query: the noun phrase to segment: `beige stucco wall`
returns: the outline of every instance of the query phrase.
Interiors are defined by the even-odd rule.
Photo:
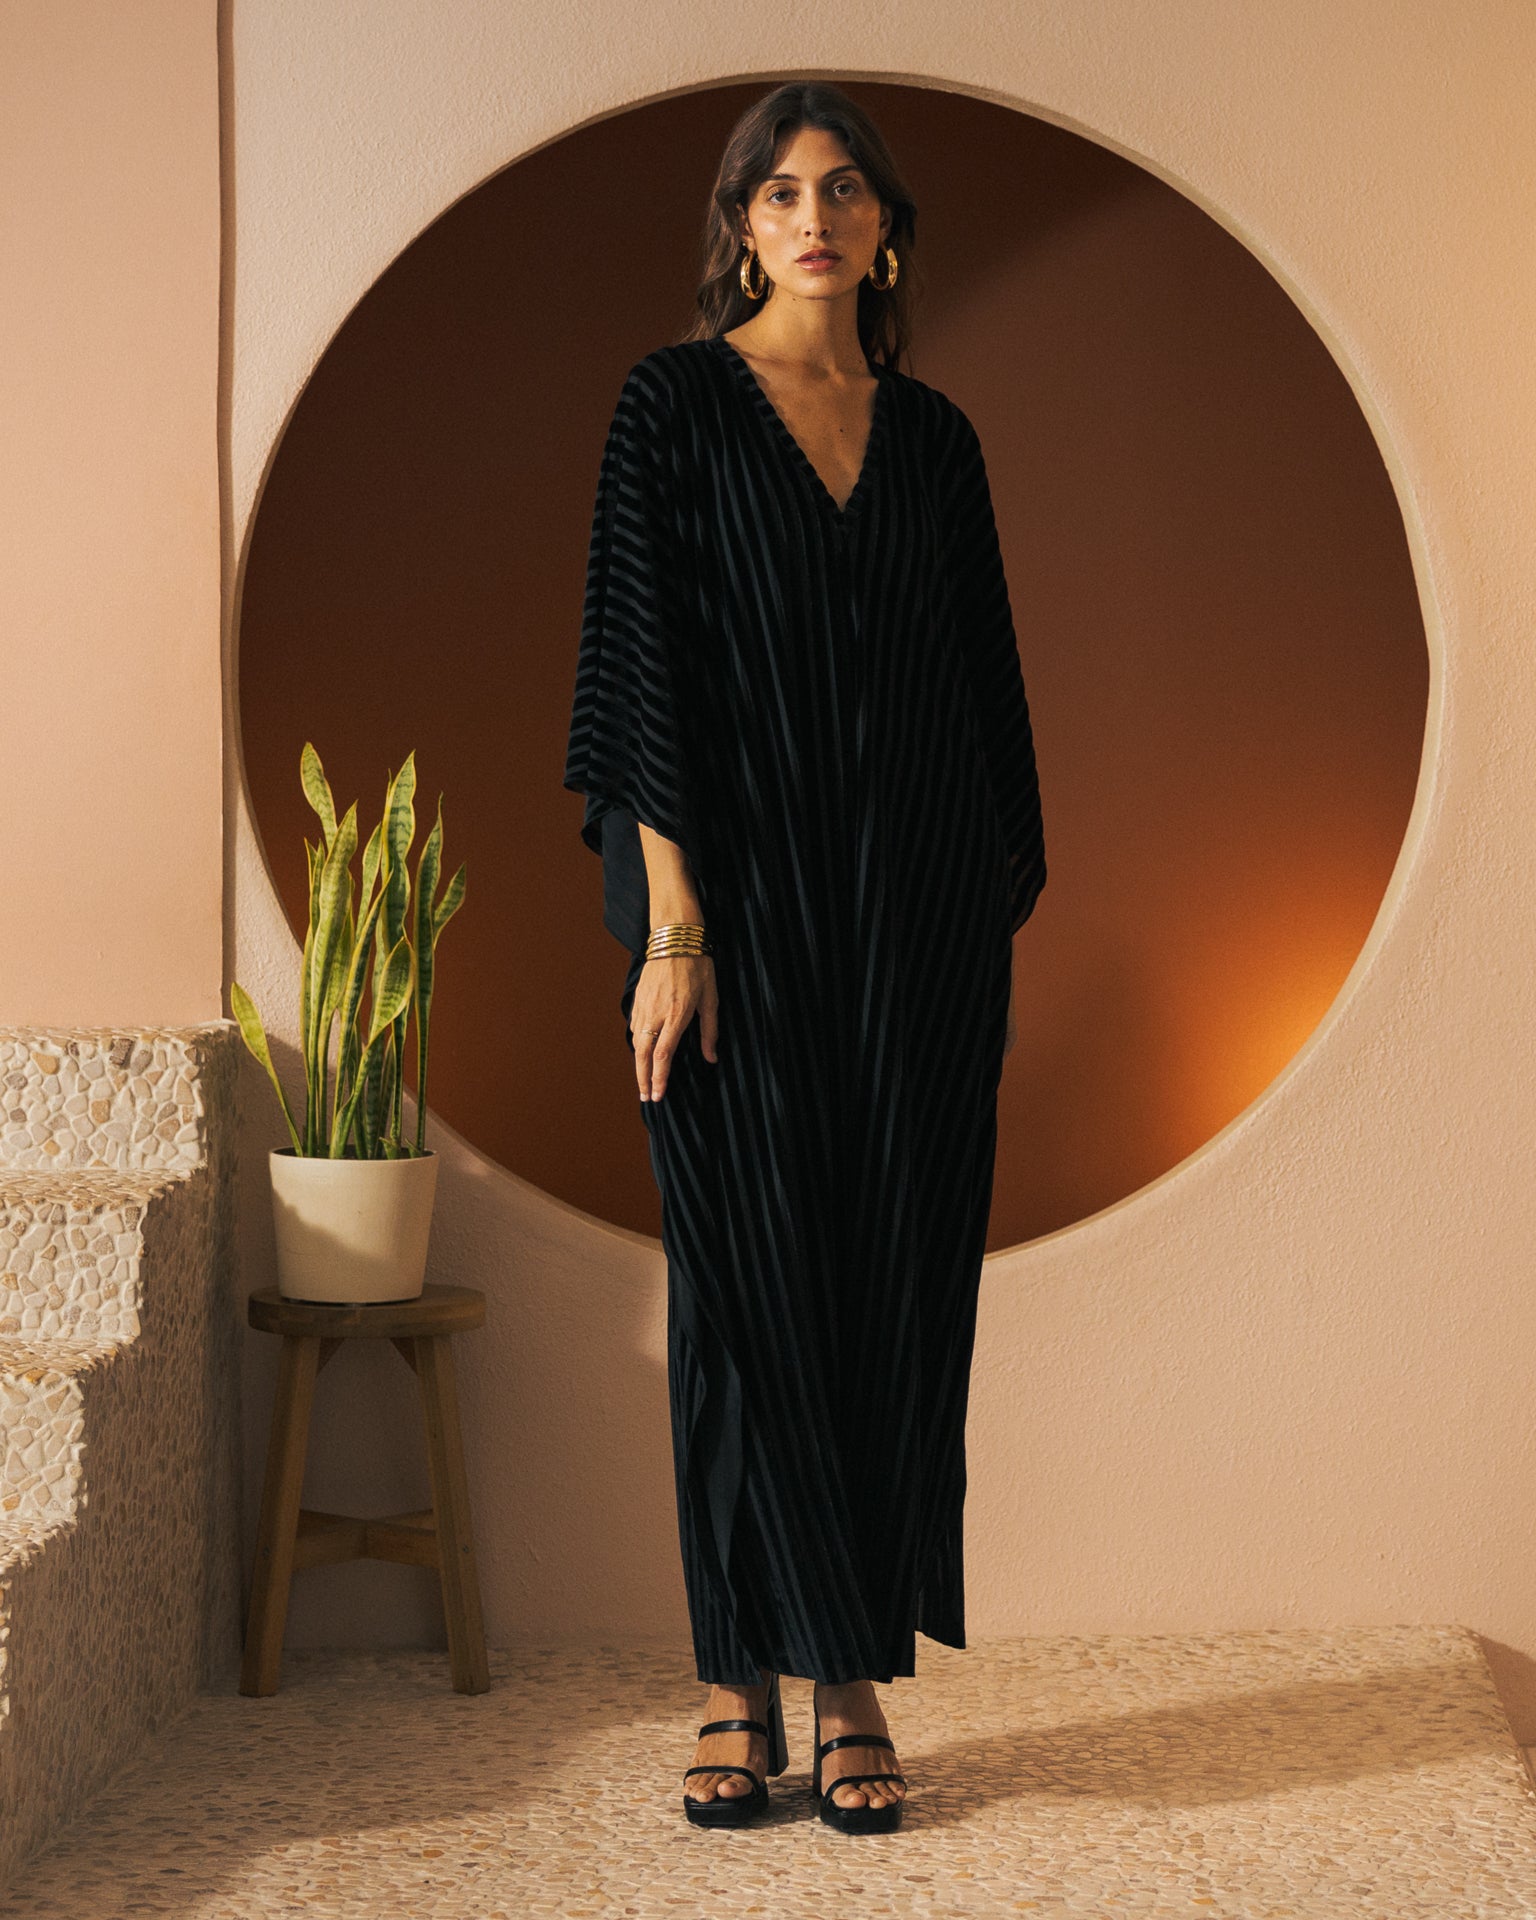
[[[218,330],[220,240],[217,45],[213,7],[177,0],[38,6],[3,0],[0,22],[0,784],[4,917],[0,943],[0,1025],[175,1025],[217,1019],[221,1010],[221,829],[219,609]]]
[[[590,119],[668,91],[751,75],[899,78],[987,95],[1100,139],[1179,187],[1253,248],[1312,319],[1351,380],[1384,448],[1408,528],[1433,655],[1424,776],[1403,853],[1373,934],[1333,1008],[1290,1067],[1214,1141],[1152,1185],[1074,1227],[988,1260],[970,1422],[970,1628],[976,1634],[1425,1621],[1465,1623],[1486,1633],[1522,1739],[1536,1739],[1536,1598],[1532,1578],[1536,1456],[1526,1424],[1533,1307],[1531,833],[1536,777],[1536,651],[1532,650],[1536,292],[1536,142],[1527,108],[1536,16],[1512,0],[1457,9],[1381,0],[1148,8],[1134,0],[1046,0],[1030,10],[938,10],[907,0],[780,17],[740,4],[606,4],[594,15],[481,0],[315,8],[298,0],[236,0],[225,33],[231,548],[243,556],[264,470],[297,393],[352,304],[421,226],[500,165]],[[460,1345],[489,1631],[495,1641],[684,1638],[665,1420],[660,1247],[564,1208],[440,1134],[447,1147],[434,1271],[488,1290],[488,1327]],[[383,1351],[327,1376],[308,1494],[315,1505],[410,1506],[421,1486],[404,1372]],[[294,1593],[293,1638],[352,1642],[437,1633],[431,1582],[393,1567],[306,1575]],[[292,1028],[292,941],[267,880],[231,755],[233,969]],[[270,1278],[260,1142],[277,1138],[254,1097],[243,1198],[247,1285]],[[252,1487],[270,1402],[271,1354],[250,1344]]]

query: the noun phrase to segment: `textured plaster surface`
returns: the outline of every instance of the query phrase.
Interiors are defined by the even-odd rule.
[[[230,1275],[235,1066],[231,1026],[178,1030],[0,1034],[17,1170],[0,1155],[0,1879],[86,1800],[121,1760],[239,1657],[237,1508],[239,1424]],[[75,1106],[81,1086],[100,1093],[100,1114]],[[94,1146],[110,1164],[81,1164]]]
[[[232,1920],[301,1913],[341,1920],[527,1920],[530,1916],[697,1920],[702,1916],[965,1916],[1226,1916],[1230,1920],[1511,1920],[1536,1912],[1536,1799],[1474,1637],[1451,1628],[996,1640],[937,1655],[919,1681],[881,1690],[910,1794],[896,1835],[853,1838],[819,1823],[810,1796],[811,1687],[799,1679],[784,1683],[790,1769],[772,1781],[769,1816],[745,1832],[705,1832],[685,1822],[680,1796],[704,1697],[685,1657],[656,1651],[552,1649],[494,1653],[488,1694],[455,1695],[442,1656],[416,1652],[289,1653],[279,1694],[258,1702],[227,1692],[198,1699],[27,1872],[7,1907],[16,1920],[112,1920],[127,1913]]]
[[[1536,1614],[1528,1526],[1536,1500],[1536,1437],[1527,1416],[1536,1304],[1528,1273],[1536,1210],[1527,1144],[1536,1134],[1529,821],[1536,810],[1536,564],[1527,532],[1536,517],[1536,400],[1523,345],[1536,331],[1536,128],[1520,81],[1536,54],[1536,14],[1487,1],[1451,16],[1424,1],[1148,9],[1127,0],[1056,0],[1016,14],[893,3],[786,17],[766,41],[760,9],[621,2],[590,18],[517,6],[394,0],[369,15],[255,0],[235,8],[226,38],[231,214],[240,241],[227,257],[231,552],[244,553],[263,475],[297,394],[356,300],[423,225],[494,170],[594,118],[680,88],[801,72],[959,88],[1084,132],[1167,179],[1250,245],[1305,311],[1345,371],[1377,435],[1403,510],[1433,656],[1424,774],[1401,858],[1372,934],[1331,1011],[1282,1075],[1203,1150],[1112,1209],[987,1262],[970,1417],[969,1603],[977,1632],[1156,1631],[1452,1621],[1480,1629],[1524,1735],[1536,1738]],[[665,1282],[659,1249],[554,1202],[439,1131],[445,1162],[431,1276],[485,1287],[488,1325],[465,1346],[465,1417],[493,1642],[677,1643],[685,1634],[657,1346]],[[236,966],[292,1049],[294,955],[230,754],[230,943]],[[384,1568],[309,1589],[291,1615],[295,1644],[435,1636],[431,1597]],[[333,1494],[403,1505],[412,1465],[371,1441],[383,1379],[361,1368],[341,1382],[321,1473]],[[243,1285],[272,1279],[260,1160],[249,1154],[242,1204]],[[250,1455],[260,1457],[272,1375],[254,1361]]]

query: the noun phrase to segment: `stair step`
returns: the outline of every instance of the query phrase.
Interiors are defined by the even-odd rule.
[[[88,1496],[80,1478],[85,1423],[82,1377],[118,1358],[123,1341],[58,1337],[33,1340],[0,1337],[0,1578],[27,1561],[53,1530],[72,1524]]]
[[[197,1028],[0,1032],[0,1887],[165,1716],[179,1711],[201,1686],[233,1672],[239,1648],[238,1469],[238,1329],[232,1309],[232,1158],[238,1047],[231,1022]]]
[[[161,1172],[121,1172],[113,1170],[75,1170],[68,1172],[0,1172],[0,1337],[41,1338],[55,1333],[77,1339],[131,1339],[136,1332],[143,1212],[174,1175]]]
[[[140,1275],[146,1212],[155,1197],[179,1176],[107,1169],[0,1173],[0,1576],[29,1560],[52,1531],[75,1523],[88,1495],[81,1474],[85,1422],[82,1377],[111,1360],[139,1335]]]
[[[151,1167],[190,1173],[202,1164],[206,1150],[205,1082],[209,1060],[222,1041],[217,1030],[207,1027],[168,1029],[14,1030],[0,1033],[0,1165],[51,1172],[94,1167],[130,1171]]]

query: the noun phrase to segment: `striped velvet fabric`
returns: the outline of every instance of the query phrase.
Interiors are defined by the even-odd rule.
[[[720,1059],[705,1060],[694,1019],[681,1037],[663,1098],[639,1105],[661,1201],[668,1280],[669,1390],[682,1562],[699,1679],[756,1685],[760,1667],[829,1682],[913,1674],[916,1632],[963,1647],[964,1434],[976,1304],[990,1201],[1013,934],[1029,916],[1047,875],[1030,719],[982,452],[971,422],[951,400],[914,377],[877,364],[873,421],[857,485],[841,509],[742,355],[723,337],[659,348],[634,364],[622,386],[600,468],[564,784],[587,797],[581,836],[604,860],[604,922],[631,954],[619,1001],[626,1032],[650,923],[639,821],[684,849],[716,951]]]

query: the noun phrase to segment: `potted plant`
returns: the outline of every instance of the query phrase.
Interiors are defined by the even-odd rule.
[[[383,813],[362,854],[360,896],[352,869],[359,838],[356,802],[339,821],[317,751],[307,742],[300,762],[303,791],[320,820],[323,842],[307,846],[310,908],[301,971],[300,1022],[306,1091],[301,1124],[278,1078],[263,1025],[249,994],[236,981],[230,1001],[244,1041],[276,1089],[292,1144],[269,1154],[280,1292],[308,1301],[369,1302],[417,1298],[422,1291],[438,1161],[425,1144],[430,1019],[437,941],[465,897],[464,865],[439,892],[443,841],[442,800],[411,877],[406,861],[416,834],[414,752],[387,784]],[[417,1121],[414,1142],[402,1138],[404,1064],[414,1015]]]

